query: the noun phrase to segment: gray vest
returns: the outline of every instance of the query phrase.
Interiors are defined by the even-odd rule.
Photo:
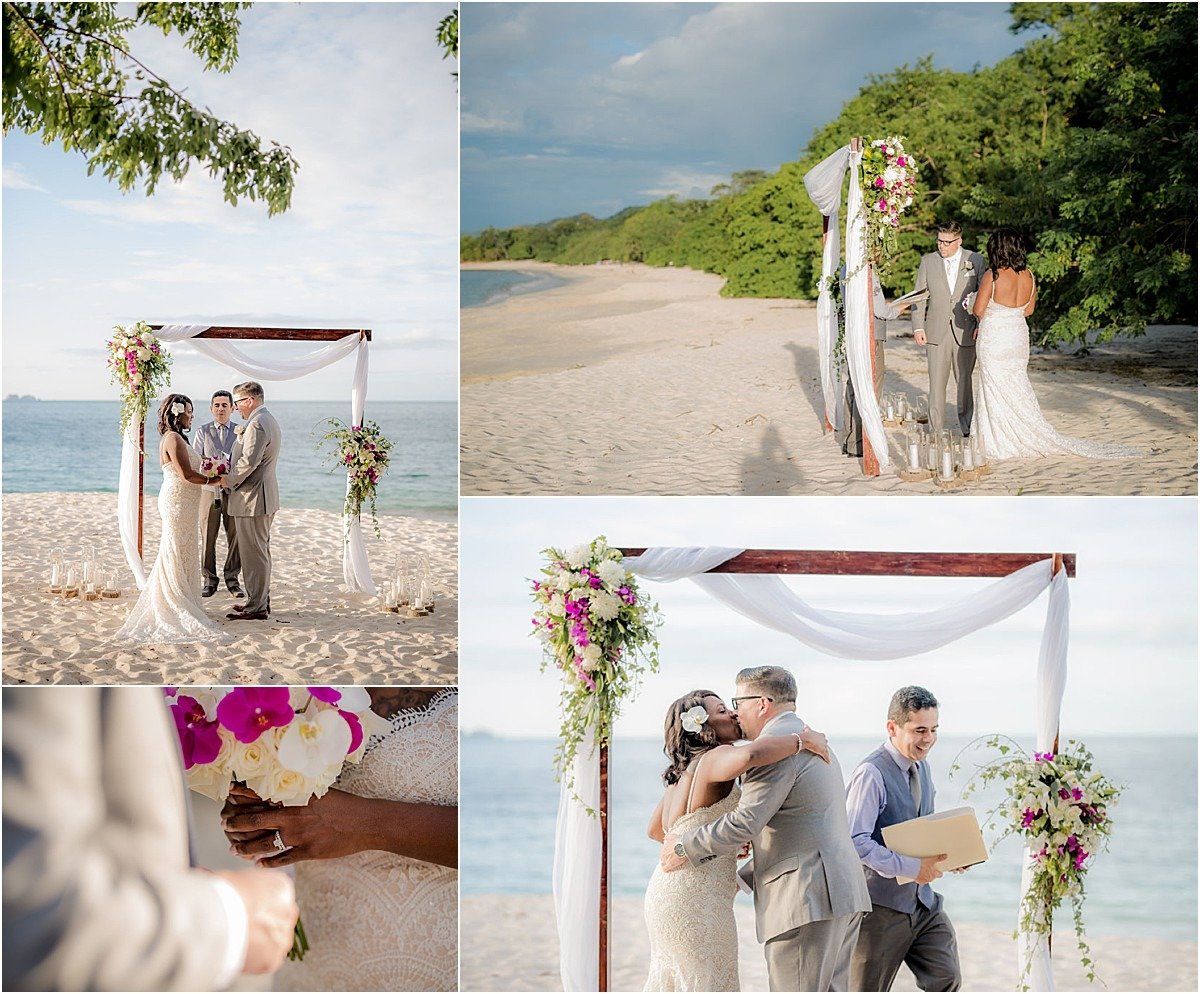
[[[885,807],[879,815],[871,838],[883,846],[882,829],[887,826],[933,813],[934,789],[927,762],[921,762],[918,772],[921,788],[921,810],[917,811],[912,797],[907,774],[900,770],[894,759],[883,745],[864,760],[875,766],[882,776],[886,792]],[[899,884],[894,878],[882,876],[864,865],[866,881],[873,905],[886,907],[900,912],[911,913],[916,910],[917,903],[928,909],[936,909],[941,899],[928,884],[919,885],[915,883]]]

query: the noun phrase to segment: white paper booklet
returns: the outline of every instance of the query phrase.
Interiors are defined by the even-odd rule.
[[[973,808],[967,806],[938,812],[885,827],[882,831],[884,843],[888,848],[903,855],[921,858],[946,853],[948,858],[938,863],[938,869],[944,872],[984,862],[988,857],[987,849]],[[896,877],[897,882],[902,884],[912,882],[912,878]]]

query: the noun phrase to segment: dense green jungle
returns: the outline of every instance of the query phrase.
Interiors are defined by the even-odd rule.
[[[599,219],[585,214],[534,225],[463,235],[462,261],[531,260],[583,265],[605,260],[694,268],[722,275],[726,296],[814,298],[820,273],[821,217],[806,195],[802,179],[807,170],[859,134],[871,138],[901,134],[920,167],[917,199],[902,221],[898,252],[885,286],[892,292],[910,290],[921,254],[933,250],[932,227],[941,220],[960,219],[969,246],[983,250],[989,230],[1010,225],[1026,235],[1040,290],[1035,333],[1040,345],[1110,339],[1119,334],[1139,334],[1147,324],[1196,322],[1197,6],[1190,3],[1017,3],[1011,7],[1013,33],[1037,32],[1018,52],[990,67],[962,72],[934,68],[931,57],[870,78],[833,121],[816,130],[800,157],[772,174],[753,169],[736,173],[704,200],[670,197]]]

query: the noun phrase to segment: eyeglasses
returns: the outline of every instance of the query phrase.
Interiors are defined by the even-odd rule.
[[[773,702],[774,698],[768,697],[764,695],[747,695],[749,696],[735,697],[730,702],[732,710],[737,711],[739,708],[739,702],[749,700],[755,700],[764,699],[769,702]]]
[[[954,244],[961,240],[961,236],[957,236],[957,237],[947,240],[941,238],[937,239],[937,244],[949,246]]]
[[[233,406],[237,407],[241,404],[250,400],[252,398],[246,397],[241,398],[233,400]]]

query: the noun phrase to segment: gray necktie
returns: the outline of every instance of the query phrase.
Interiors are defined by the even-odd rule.
[[[922,795],[919,772],[919,764],[915,762],[911,765],[909,772],[909,781],[910,791],[919,817],[920,813]]]

